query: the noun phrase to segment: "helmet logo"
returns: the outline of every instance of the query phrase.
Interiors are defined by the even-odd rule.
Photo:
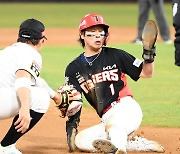
[[[84,26],[86,24],[86,20],[83,20],[80,24],[80,26],[78,27]]]
[[[94,21],[98,22],[98,17],[96,16],[91,16],[96,20]]]
[[[102,17],[98,16],[92,16],[95,20],[95,22],[104,23],[105,23]]]

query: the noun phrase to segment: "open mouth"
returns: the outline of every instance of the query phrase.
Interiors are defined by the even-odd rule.
[[[95,44],[97,45],[101,45],[101,41],[96,41]]]

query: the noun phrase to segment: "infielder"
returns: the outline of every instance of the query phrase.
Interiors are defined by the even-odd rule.
[[[26,19],[20,26],[17,42],[14,44],[0,51],[0,120],[9,118],[14,117],[12,124],[10,128],[5,136],[0,143],[0,154],[22,154],[17,148],[16,150],[15,144],[18,140],[22,136],[34,127],[48,109],[50,102],[51,97],[58,105],[62,101],[63,97],[49,87],[45,80],[40,77],[40,73],[42,65],[42,58],[40,54],[40,51],[46,38],[45,33],[45,28],[43,24],[39,21],[35,19]]]
[[[109,27],[105,22],[102,16],[97,14],[89,14],[82,18],[79,27],[79,41],[85,51],[81,54],[67,66],[65,74],[67,85],[73,85],[78,92],[83,93],[86,99],[95,110],[101,119],[101,123],[81,131],[78,133],[77,129],[80,119],[81,109],[74,115],[68,117],[66,124],[67,139],[70,152],[74,151],[76,147],[83,151],[95,152],[114,153],[118,154],[125,153],[130,150],[164,152],[163,147],[158,143],[154,141],[150,141],[145,138],[135,136],[134,140],[129,140],[133,132],[137,130],[141,123],[143,114],[141,108],[137,102],[133,99],[133,95],[127,83],[126,75],[130,76],[130,78],[136,81],[140,78],[149,78],[153,76],[154,69],[155,43],[157,35],[157,28],[152,21],[148,23],[144,33],[144,45],[142,57],[143,57],[144,61],[140,60],[123,50],[109,47],[105,47],[109,36]]]
[[[174,42],[175,50],[175,65],[180,66],[180,19],[179,21],[180,17],[180,1],[178,0],[174,0],[172,1],[173,9],[173,25],[175,29],[175,38]]]

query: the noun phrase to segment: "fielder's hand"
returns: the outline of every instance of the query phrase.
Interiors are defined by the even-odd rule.
[[[151,20],[149,20],[145,25],[143,30],[142,35],[143,51],[142,58],[144,59],[145,63],[151,63],[154,61],[154,57],[156,56],[155,50],[156,52],[155,43],[157,38],[158,32],[157,27],[155,22]]]
[[[61,95],[61,101],[58,105],[57,103],[56,106],[61,112],[61,117],[65,118],[63,117],[67,116],[71,116],[77,113],[80,109],[82,105],[82,101],[81,94],[71,85],[67,85],[63,86],[59,88],[58,88],[57,92]]]
[[[58,105],[56,101],[56,106],[61,112],[61,117],[64,118],[66,116],[67,110],[69,106],[69,100],[71,93],[71,91],[69,87],[67,86],[63,86],[59,88],[58,87],[57,92],[60,94],[61,98],[61,103],[60,101]]]

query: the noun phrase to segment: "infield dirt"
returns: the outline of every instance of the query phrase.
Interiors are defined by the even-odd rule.
[[[48,39],[45,43],[45,45],[50,46],[59,46],[64,45],[62,46],[71,45],[79,45],[79,43],[77,41],[79,37],[78,29],[74,28],[47,28],[46,33],[46,35]],[[120,28],[112,27],[114,28],[110,28],[110,36],[108,42],[108,44],[115,44],[124,43],[128,43],[135,39],[136,35],[136,28]],[[18,31],[18,29],[5,29],[1,28],[0,31],[0,47],[7,47],[5,46],[10,45],[15,42],[16,42]],[[171,35],[172,41],[174,38],[174,28],[171,28]],[[160,35],[158,35],[158,39],[157,40],[158,42],[162,42],[162,40],[160,37]]]

